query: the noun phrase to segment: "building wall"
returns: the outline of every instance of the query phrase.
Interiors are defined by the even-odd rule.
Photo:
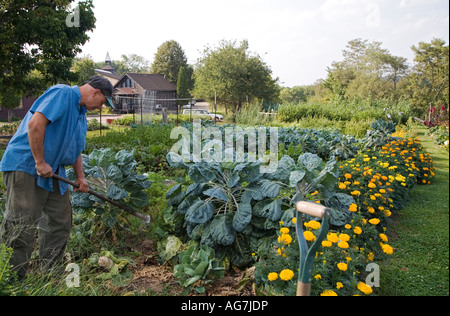
[[[23,119],[34,103],[37,99],[36,97],[31,97],[26,96],[22,97],[21,105],[17,108],[12,110],[12,115],[20,119]],[[8,119],[8,109],[0,106],[0,120],[5,121]]]

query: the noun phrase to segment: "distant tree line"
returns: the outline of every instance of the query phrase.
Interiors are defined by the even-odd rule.
[[[432,39],[430,43],[421,42],[412,48],[415,55],[414,62],[411,66],[405,58],[392,55],[380,42],[356,39],[348,42],[343,52],[342,60],[333,62],[328,68],[328,76],[308,86],[284,87],[280,86],[278,78],[274,78],[271,68],[257,53],[250,51],[248,41],[220,41],[216,47],[208,46],[194,65],[188,64],[186,55],[180,44],[174,40],[166,41],[158,49],[151,64],[146,58],[135,54],[122,55],[120,60],[112,60],[112,65],[120,76],[126,73],[155,73],[164,75],[169,81],[177,85],[178,98],[202,98],[211,102],[215,100],[234,116],[242,109],[244,104],[261,104],[265,101],[274,103],[331,102],[353,102],[357,100],[386,100],[395,104],[407,100],[416,115],[420,116],[427,112],[431,104],[449,106],[449,47],[442,39]],[[94,62],[91,57],[76,57],[89,38],[87,34],[95,28],[95,19],[92,0],[78,1],[77,27],[72,27],[66,20],[74,13],[73,0],[45,1],[26,0],[20,1],[0,0],[0,105],[12,109],[18,106],[22,95],[39,94],[52,84],[61,83],[81,85],[95,73],[94,69],[102,68],[105,62]]]

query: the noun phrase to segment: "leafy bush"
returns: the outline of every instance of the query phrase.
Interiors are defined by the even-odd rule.
[[[180,263],[174,267],[174,276],[182,286],[188,289],[194,288],[198,293],[202,293],[206,290],[203,285],[210,283],[216,278],[220,278],[224,276],[224,267],[216,257],[214,250],[206,245],[199,246],[197,245],[193,245],[188,249],[180,253],[179,256]]]
[[[371,124],[372,129],[367,131],[366,137],[363,141],[365,148],[368,149],[378,150],[387,143],[394,139],[392,136],[396,131],[396,125],[391,121],[377,120]]]
[[[96,149],[89,155],[83,155],[83,165],[87,180],[90,182],[91,189],[113,200],[130,206],[137,209],[143,209],[149,203],[149,198],[145,190],[149,188],[152,184],[145,175],[140,175],[136,173],[137,162],[134,159],[134,151],[130,151],[122,150],[116,153],[110,148],[104,149]],[[106,229],[110,229],[120,225],[128,226],[128,221],[126,218],[126,212],[92,195],[85,193],[77,192],[72,195],[72,204],[74,208],[75,218],[75,236],[83,239],[95,232],[98,234],[104,233]],[[68,178],[74,181],[76,178],[75,172],[71,168],[68,172]]]

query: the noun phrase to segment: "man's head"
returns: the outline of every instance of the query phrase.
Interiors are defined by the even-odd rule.
[[[103,104],[105,104],[114,110],[114,107],[111,97],[112,97],[113,87],[109,80],[103,77],[97,76],[93,76],[87,81],[86,85],[80,88],[80,91],[82,91],[82,103],[86,108],[89,111],[102,108]]]

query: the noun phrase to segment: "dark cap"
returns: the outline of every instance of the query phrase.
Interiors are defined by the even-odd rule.
[[[105,96],[107,101],[106,105],[113,109],[114,109],[114,104],[113,106],[112,98],[113,86],[109,80],[103,77],[99,76],[92,76],[87,82],[90,86],[96,89],[100,90],[101,93]]]

